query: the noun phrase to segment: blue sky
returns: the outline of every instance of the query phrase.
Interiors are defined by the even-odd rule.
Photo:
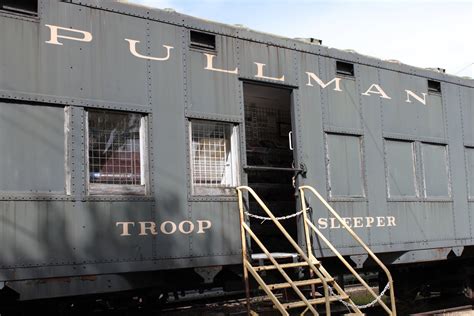
[[[404,63],[420,67],[436,67],[445,68],[449,74],[474,77],[474,0],[405,0],[401,1],[387,0],[292,0],[205,0],[201,1],[191,0],[129,0],[129,2],[159,8],[172,8],[181,13],[228,24],[242,24],[252,29],[288,37],[313,37],[323,40],[323,45],[343,49],[352,49],[360,53],[384,59],[395,59]]]

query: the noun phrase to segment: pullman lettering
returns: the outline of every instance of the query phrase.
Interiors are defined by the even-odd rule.
[[[49,24],[44,24],[50,31],[50,39],[44,42],[52,45],[63,46],[66,40],[88,43],[94,41],[92,33],[87,31],[53,25]],[[138,40],[125,38],[130,54],[137,58],[158,62],[163,62],[170,61],[173,57],[174,50],[174,46],[167,44],[162,45],[163,49],[150,55],[144,55],[138,51],[145,49],[144,45]],[[305,71],[307,78],[306,86],[312,87],[316,85],[323,89],[332,86],[334,91],[343,92],[340,82],[342,78],[334,78],[325,82],[314,73],[309,71]],[[203,69],[210,71],[222,73],[224,75],[239,75],[239,67],[233,67],[229,69],[223,69],[214,64],[215,55],[207,53],[203,53]],[[255,71],[253,77],[257,79],[262,79],[279,82],[285,82],[285,74],[281,74],[276,77],[272,77],[265,74],[266,72],[265,68],[271,67],[260,61],[253,61],[253,68]],[[366,87],[361,95],[370,97],[373,96],[389,100],[392,99],[379,84],[373,83]],[[405,103],[412,103],[416,101],[426,106],[426,97],[427,93],[423,92],[417,94],[413,91],[404,88]]]

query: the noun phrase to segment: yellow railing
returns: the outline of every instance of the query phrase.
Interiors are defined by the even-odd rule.
[[[294,240],[275,217],[265,204],[251,188],[247,186],[241,186],[237,188],[240,214],[242,248],[244,271],[244,279],[246,287],[248,310],[250,314],[249,295],[249,286],[248,273],[250,272],[260,286],[273,302],[276,308],[280,311],[282,315],[289,315],[284,307],[275,296],[270,289],[259,275],[251,263],[248,256],[246,240],[246,234],[248,234],[262,250],[276,268],[306,306],[306,310],[310,310],[315,315],[319,315],[314,307],[290,278],[281,265],[277,261],[254,233],[246,222],[244,214],[244,208],[243,191],[247,191],[255,200],[268,216],[293,247],[303,261],[306,262],[312,274],[315,274],[321,281],[324,291],[326,315],[331,315],[330,301],[329,299],[330,295],[327,280],[329,276],[324,270],[324,274],[315,266],[320,264],[318,260],[313,256],[308,256]],[[334,281],[334,286],[338,293],[343,293],[343,290]],[[354,309],[358,314],[362,314],[356,306]],[[353,305],[352,301],[348,298],[348,302]]]
[[[360,245],[379,266],[385,273],[387,277],[389,285],[391,305],[391,310],[353,268],[340,253],[321,232],[308,217],[307,212],[303,212],[305,226],[305,236],[308,254],[312,258],[312,249],[309,229],[308,226],[317,234],[319,238],[325,242],[326,244],[348,269],[377,301],[388,314],[389,315],[396,316],[396,311],[393,280],[389,270],[360,238],[318,192],[312,186],[300,186],[299,188],[302,207],[303,211],[307,209],[305,194],[305,190],[308,190],[314,194],[329,211],[341,224],[345,229]]]

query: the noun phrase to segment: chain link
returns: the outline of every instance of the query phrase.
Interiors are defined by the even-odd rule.
[[[363,305],[355,305],[351,303],[345,302],[344,300],[340,299],[339,298],[339,302],[346,306],[346,307],[351,308],[363,309],[368,308],[374,306],[377,302],[379,300],[384,296],[386,291],[390,288],[390,283],[387,283],[385,287],[378,297],[373,300],[373,301],[367,304]],[[331,295],[336,295],[333,290],[331,286],[328,285],[328,288],[331,293]]]
[[[297,216],[303,213],[304,211],[309,210],[309,207],[298,212],[286,216],[276,217],[275,219],[279,221],[282,220],[286,220]],[[252,214],[246,211],[245,214],[250,217],[262,220],[262,223],[268,220],[272,220],[272,218],[268,217],[259,216],[259,215]]]

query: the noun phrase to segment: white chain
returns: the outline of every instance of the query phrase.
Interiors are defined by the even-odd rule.
[[[390,283],[387,283],[385,287],[378,297],[373,300],[372,302],[364,305],[355,305],[351,303],[345,302],[344,300],[340,299],[339,300],[342,304],[349,308],[349,307],[353,308],[362,309],[368,308],[374,306],[377,302],[379,300],[384,296],[386,291],[390,288]],[[328,285],[328,288],[331,293],[331,295],[336,295],[333,290],[331,286]]]
[[[309,207],[298,212],[286,216],[276,217],[275,219],[279,221],[282,220],[287,220],[287,219],[295,217],[301,214],[305,211],[309,209]],[[247,216],[262,220],[262,223],[268,220],[272,220],[273,219],[269,217],[265,217],[257,215],[252,214],[246,211],[245,213]]]

